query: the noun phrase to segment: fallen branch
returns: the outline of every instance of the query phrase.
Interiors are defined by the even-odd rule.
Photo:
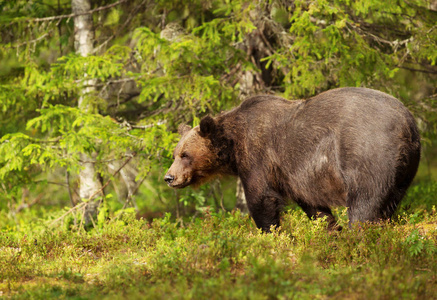
[[[161,120],[156,123],[149,124],[145,125],[134,125],[125,120],[121,121],[123,122],[118,122],[119,125],[124,127],[129,131],[133,129],[148,129],[153,127],[156,126],[162,125],[166,123],[165,119],[161,121]],[[137,138],[136,136],[135,138]]]
[[[78,205],[77,205],[69,210],[60,217],[54,220],[50,225],[53,225],[59,221],[65,218],[66,216],[74,211],[79,209],[83,207],[87,204],[87,202],[83,202]]]

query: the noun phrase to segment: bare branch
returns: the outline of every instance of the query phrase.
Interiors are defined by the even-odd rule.
[[[62,15],[49,17],[41,18],[28,19],[24,21],[31,22],[40,22],[56,20],[66,19],[84,15],[92,14],[92,13],[108,9],[129,1],[130,0],[120,0],[120,1],[104,6],[88,11],[83,13],[75,14]]]
[[[142,179],[137,185],[134,191],[127,197],[122,209],[125,209],[129,203],[130,202],[131,202],[133,197],[137,192],[139,188],[145,179],[146,177],[145,175]]]
[[[137,80],[141,78],[142,78],[142,76],[138,76],[136,77],[131,77],[123,78],[115,80],[110,80],[106,82],[97,84],[87,84],[82,87],[100,87],[105,86],[110,84],[114,84],[128,82]],[[75,80],[74,83],[79,83],[86,82],[89,80],[85,80],[81,79],[82,80]]]
[[[66,186],[68,190],[69,197],[72,207],[76,206],[75,205],[72,195],[70,185],[70,174],[68,170],[66,172]]]
[[[75,206],[69,210],[60,217],[52,221],[51,225],[53,225],[63,219],[69,214],[76,210],[80,210],[79,209],[84,207],[87,203],[88,202],[83,202],[78,205]]]
[[[130,101],[134,98],[140,95],[140,93],[138,92],[132,92],[134,93],[127,94],[127,97],[121,101],[119,101],[116,103],[110,104],[107,106],[108,108],[117,107],[122,104],[126,103]]]
[[[55,182],[51,181],[41,180],[37,180],[33,182],[36,183],[45,183],[50,184],[57,185],[65,187],[68,186],[64,183]]]
[[[93,54],[97,52],[113,39],[117,36],[118,36],[121,31],[130,23],[134,16],[136,16],[138,11],[141,7],[141,6],[145,5],[148,0],[144,0],[130,12],[129,16],[122,26],[118,29],[116,33],[115,33],[111,36],[104,42],[97,47],[92,51]]]
[[[43,198],[44,194],[45,193],[40,193],[35,199],[28,203],[23,203],[18,206],[16,210],[16,213],[18,213],[22,210],[29,208],[36,204]]]
[[[50,34],[48,33],[46,33],[37,38],[29,41],[24,42],[17,44],[9,46],[12,48],[18,47],[16,48],[29,44],[36,43],[42,40],[47,36]]]
[[[141,126],[139,125],[130,125],[131,129],[146,129],[151,128],[157,125],[161,125],[167,123],[164,121],[159,121],[155,124],[150,124]]]
[[[99,193],[103,191],[106,186],[112,181],[111,177],[102,187],[91,195],[88,200],[89,201],[95,196]],[[121,169],[125,167],[130,160],[137,154],[135,153],[133,153],[123,164],[112,176],[113,177],[118,174],[121,170]]]
[[[397,66],[397,67],[408,70],[416,72],[418,72],[430,74],[437,74],[437,71],[433,71],[421,69],[417,69],[404,66]]]
[[[346,22],[347,26],[348,25],[361,34],[367,36],[371,38],[379,44],[386,44],[391,46],[394,52],[396,52],[399,47],[400,46],[404,46],[406,45],[413,40],[412,36],[404,40],[398,41],[400,40],[390,41],[382,38],[370,32],[366,31],[350,22]]]

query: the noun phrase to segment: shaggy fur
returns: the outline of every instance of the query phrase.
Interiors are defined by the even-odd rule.
[[[182,137],[174,152],[175,160],[166,176],[175,178],[169,185],[173,187],[181,187],[202,182],[217,174],[232,174],[240,177],[243,184],[249,210],[257,226],[267,233],[271,226],[278,226],[281,209],[287,199],[291,199],[300,205],[309,217],[327,216],[330,228],[336,227],[330,208],[334,206],[348,206],[349,223],[375,221],[391,217],[414,177],[420,160],[420,136],[413,117],[403,104],[393,97],[378,91],[362,88],[342,88],[325,92],[307,100],[291,101],[267,95],[249,98],[238,107],[213,118],[208,116],[202,119],[197,128],[182,127]]]

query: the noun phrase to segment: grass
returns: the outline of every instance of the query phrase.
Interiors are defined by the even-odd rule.
[[[289,211],[282,217],[282,228],[270,234],[261,234],[248,216],[243,216],[238,212],[218,214],[208,213],[190,223],[177,222],[168,215],[151,223],[135,219],[132,214],[126,214],[121,218],[107,222],[100,230],[84,231],[69,231],[62,228],[50,228],[28,231],[26,235],[15,232],[0,232],[0,297],[16,299],[66,298],[77,299],[105,298],[110,299],[205,299],[327,299],[437,299],[437,213],[435,209],[421,211],[420,218],[413,214],[402,213],[393,223],[364,225],[360,228],[346,229],[338,233],[328,233],[323,220],[309,221],[300,210]]]

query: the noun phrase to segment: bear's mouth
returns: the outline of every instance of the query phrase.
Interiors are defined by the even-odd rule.
[[[182,182],[184,183],[175,184],[169,183],[168,186],[176,189],[180,189],[185,187],[191,184],[189,183],[191,182]]]
[[[178,182],[177,180],[170,183],[168,183],[168,187],[169,186],[176,189],[180,189],[184,188],[193,183],[193,177],[189,178],[186,179],[186,180],[182,182]]]
[[[208,178],[204,173],[200,172],[198,172],[187,178],[183,178],[187,180],[180,182],[177,180],[174,181],[170,183],[168,183],[168,186],[177,189],[181,189],[186,187],[190,185],[196,187],[200,184],[204,182],[205,178]]]
[[[204,176],[201,174],[196,174],[190,178],[187,178],[187,180],[181,183],[173,182],[167,185],[169,186],[176,189],[181,189],[191,185],[196,187],[200,181],[201,183]]]

